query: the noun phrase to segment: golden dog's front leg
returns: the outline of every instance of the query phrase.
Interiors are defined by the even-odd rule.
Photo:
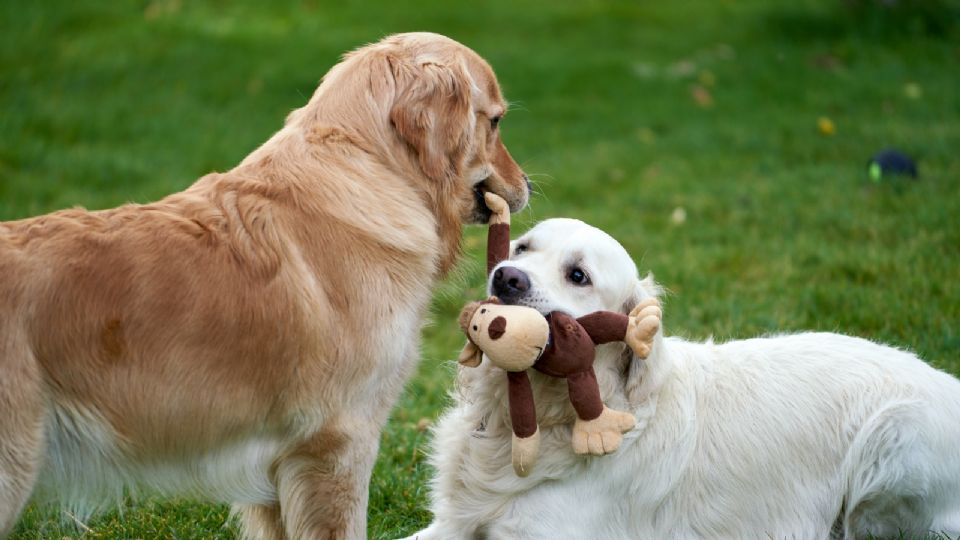
[[[365,425],[365,421],[354,420],[335,423],[336,427],[326,427],[282,456],[276,465],[276,478],[280,501],[280,512],[287,539],[350,540],[366,538],[366,520],[369,480],[378,450],[379,430],[374,426]]]
[[[231,512],[237,517],[241,530],[241,538],[248,540],[286,540],[279,505],[235,505]]]

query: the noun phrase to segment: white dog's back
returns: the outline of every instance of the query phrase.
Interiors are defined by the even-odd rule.
[[[670,343],[668,347],[687,357],[686,375],[673,380],[687,387],[680,391],[696,393],[695,419],[697,439],[688,471],[673,489],[677,494],[699,493],[712,500],[675,500],[675,522],[691,521],[689,530],[704,534],[768,533],[778,536],[819,537],[838,522],[849,536],[898,534],[899,530],[956,529],[958,524],[936,522],[939,494],[957,493],[951,504],[960,510],[960,466],[948,457],[960,443],[960,381],[929,367],[914,355],[861,339],[834,334],[808,333],[772,338],[737,341],[718,346]],[[699,516],[705,523],[697,523],[687,516]]]
[[[436,493],[436,508],[460,515],[459,525],[439,518],[422,538],[501,538],[742,538],[746,537],[817,538],[897,535],[900,530],[960,532],[960,463],[955,458],[960,442],[960,381],[927,365],[909,353],[856,338],[834,334],[810,333],[713,345],[667,339],[654,361],[673,363],[670,375],[655,396],[655,413],[645,401],[636,409],[642,428],[628,434],[619,453],[602,458],[574,458],[562,440],[563,428],[554,429],[558,444],[546,446],[541,460],[551,471],[528,484],[512,477],[508,465],[500,478],[485,477],[464,464],[476,461],[438,457],[439,475],[456,475],[457,482],[439,478],[436,487],[458,485],[459,493]],[[438,427],[438,441],[460,438],[473,454],[490,442],[469,439],[476,426],[465,424],[471,404],[462,400]],[[561,475],[552,467],[567,464]],[[454,449],[440,446],[440,455]]]

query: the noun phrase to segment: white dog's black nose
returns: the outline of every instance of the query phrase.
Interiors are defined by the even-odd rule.
[[[510,303],[514,300],[525,294],[530,288],[530,280],[526,273],[514,267],[508,266],[504,266],[497,269],[494,273],[492,283],[492,293],[506,303]]]

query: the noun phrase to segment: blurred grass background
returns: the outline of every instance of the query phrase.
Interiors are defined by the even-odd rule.
[[[0,219],[15,219],[79,204],[95,210],[129,201],[145,202],[184,188],[207,171],[228,169],[280,127],[286,112],[304,103],[323,74],[347,50],[398,31],[427,30],[444,33],[474,48],[492,63],[513,109],[503,124],[504,139],[542,192],[517,220],[516,234],[541,218],[574,216],[608,231],[669,289],[664,320],[668,333],[721,340],[802,329],[841,331],[912,349],[937,367],[960,374],[960,14],[957,3],[944,1],[807,0],[559,1],[548,3],[496,0],[468,4],[378,2],[121,0],[110,2],[47,0],[0,4]],[[433,323],[425,329],[422,364],[393,415],[383,440],[370,494],[369,533],[372,538],[401,537],[428,523],[424,429],[443,409],[461,339],[453,321],[464,300],[482,295],[483,228],[467,231],[465,261],[435,294]],[[79,526],[52,510],[31,505],[13,538],[234,538],[226,507],[147,498]],[[867,181],[866,159],[888,145],[902,148],[920,159],[921,180]]]

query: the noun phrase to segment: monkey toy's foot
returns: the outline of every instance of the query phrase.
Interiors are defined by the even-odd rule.
[[[539,429],[531,436],[522,438],[514,434],[512,440],[512,463],[516,474],[521,477],[525,477],[529,475],[533,468],[537,460],[539,452],[540,433]]]

